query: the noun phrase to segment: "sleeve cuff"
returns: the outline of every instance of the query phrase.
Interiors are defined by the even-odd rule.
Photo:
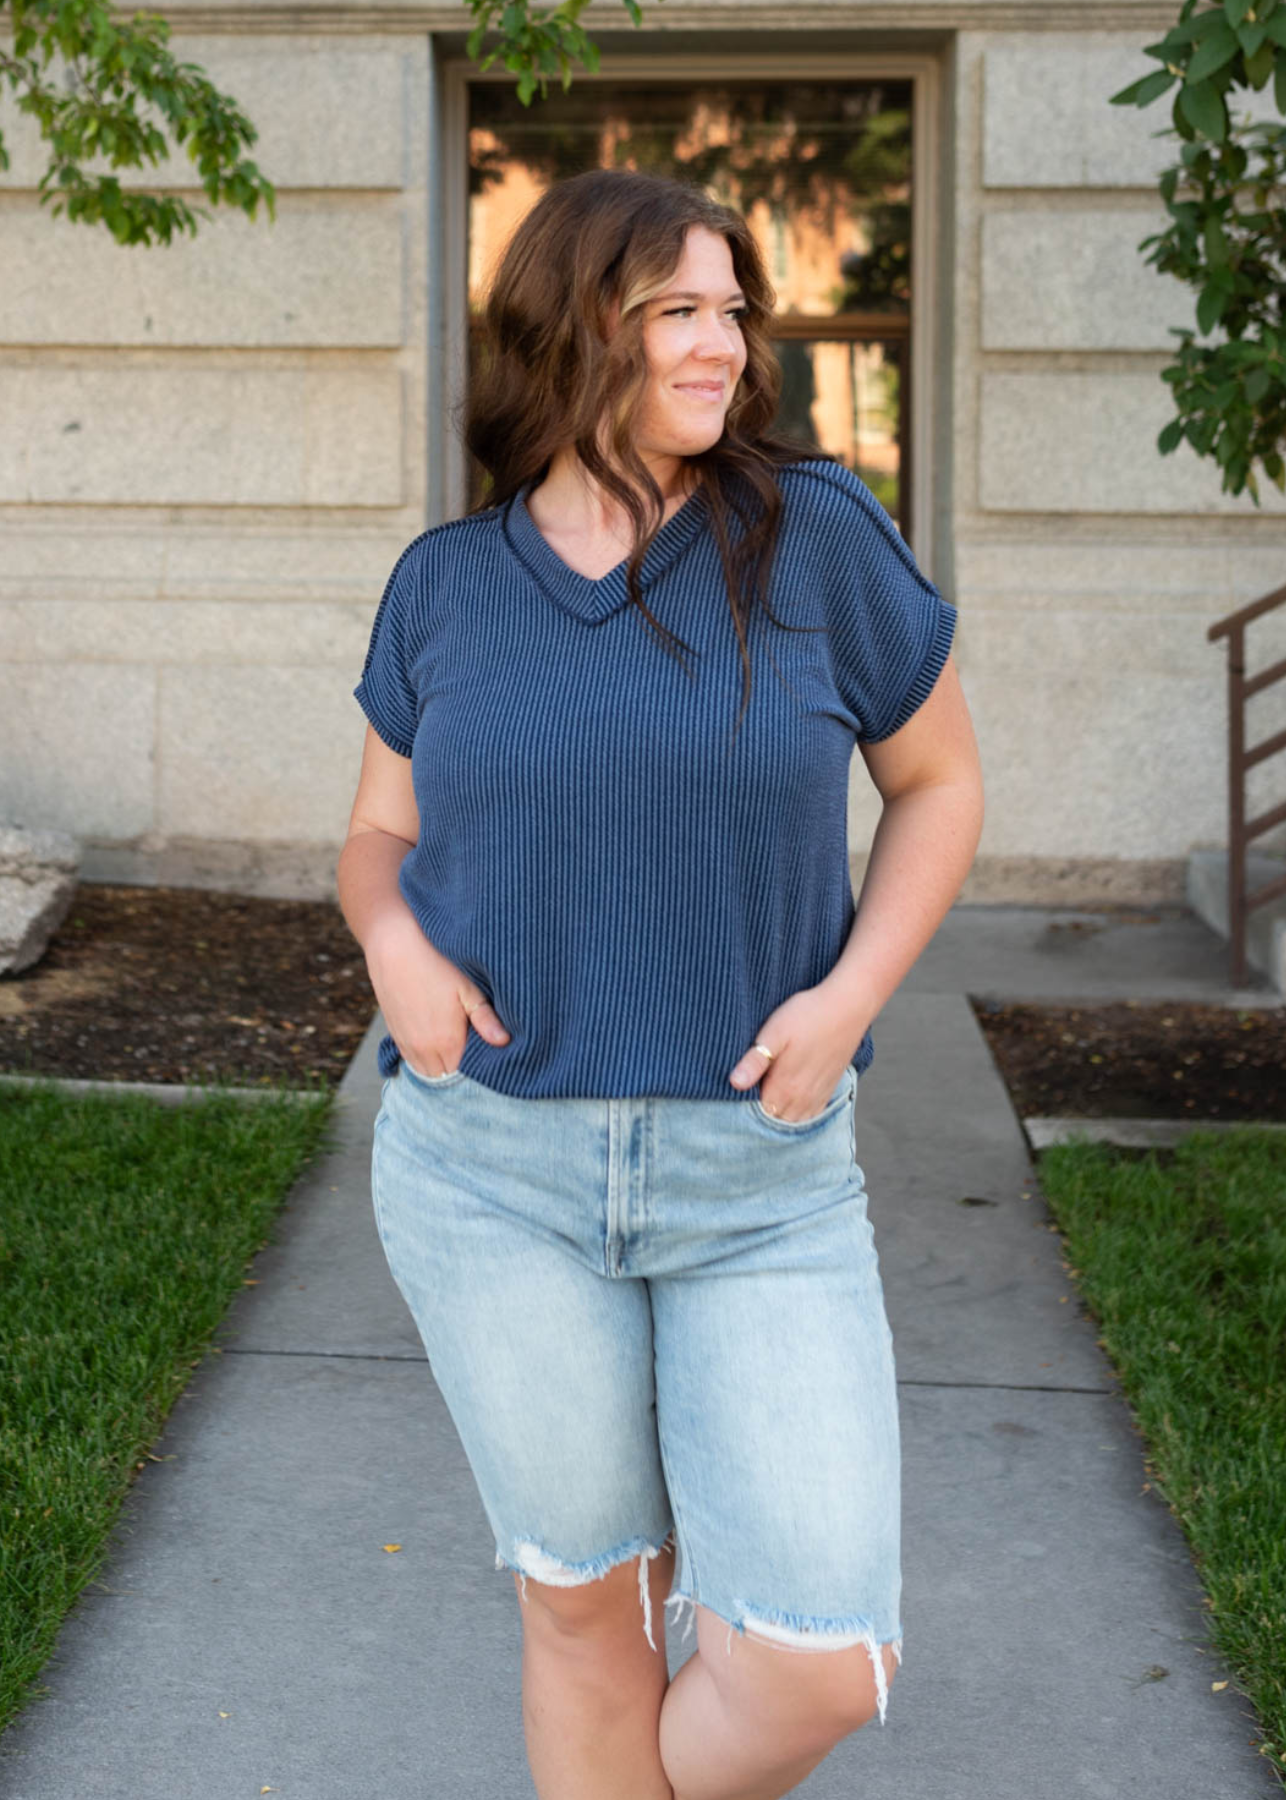
[[[936,597],[936,615],[932,637],[920,669],[892,719],[886,722],[876,731],[864,735],[858,740],[863,743],[879,743],[891,736],[914,715],[932,691],[950,653],[958,616],[958,609],[938,593]]]
[[[394,728],[377,712],[365,677],[352,691],[367,719],[383,742],[397,753],[409,759],[412,755],[413,743]]]

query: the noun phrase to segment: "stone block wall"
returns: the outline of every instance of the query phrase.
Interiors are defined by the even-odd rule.
[[[128,250],[37,205],[45,148],[5,92],[0,115],[12,161],[0,193],[0,815],[76,834],[87,879],[208,884],[276,894],[329,894],[359,766],[364,723],[351,694],[384,578],[401,548],[431,521],[442,426],[429,402],[457,379],[430,363],[429,228],[445,197],[430,134],[430,19],[409,6],[363,31],[360,6],[295,31],[176,28],[171,47],[237,97],[262,134],[250,153],[279,190],[276,225],[223,208],[167,248]],[[934,340],[942,352],[915,377],[930,386],[943,440],[918,451],[935,468],[935,574],[961,611],[957,655],[982,749],[988,790],[985,836],[962,899],[1068,904],[1182,901],[1187,854],[1225,842],[1224,652],[1204,638],[1210,621],[1286,581],[1286,499],[1264,481],[1262,508],[1222,494],[1214,462],[1154,449],[1170,405],[1161,376],[1175,327],[1192,322],[1189,292],[1146,265],[1137,243],[1165,224],[1155,177],[1176,153],[1164,103],[1142,111],[1109,106],[1165,23],[1078,29],[1075,10],[1005,9],[932,7],[944,157],[918,173],[946,270]],[[755,31],[797,21],[796,52],[808,54],[810,28],[843,33],[858,74],[875,8],[833,3],[745,10],[735,45],[752,53]],[[879,801],[855,757],[850,811],[857,880]],[[1286,613],[1254,629],[1252,667],[1286,654]],[[1252,703],[1250,742],[1286,724],[1286,694]],[[1280,758],[1255,772],[1251,811],[1281,799]],[[170,177],[197,206],[206,199],[182,163]],[[119,172],[126,185],[151,185],[148,171]],[[665,35],[689,29],[667,8]]]
[[[0,812],[77,835],[84,878],[205,885],[287,895],[329,894],[360,764],[364,722],[352,696],[379,592],[398,552],[426,523],[428,40],[426,34],[200,35],[175,31],[169,46],[238,100],[261,134],[248,153],[277,186],[277,221],[210,205],[188,164],[173,164],[170,184],[211,215],[167,246],[120,248],[105,231],[53,217],[34,192],[47,160],[33,122],[0,101],[11,165],[0,186],[0,674]],[[121,170],[123,186],[145,187],[163,176]]]

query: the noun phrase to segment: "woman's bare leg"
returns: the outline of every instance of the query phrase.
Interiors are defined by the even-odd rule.
[[[865,1648],[802,1654],[734,1633],[729,1654],[726,1622],[697,1605],[698,1648],[670,1683],[665,1653],[664,1604],[672,1582],[676,1551],[671,1545],[647,1562],[655,1652],[643,1632],[637,1557],[619,1565],[600,1580],[567,1589],[528,1579],[526,1601],[516,1574],[523,1626],[523,1717],[529,1764],[539,1800],[775,1800],[791,1792],[839,1741],[876,1714],[874,1673]],[[888,1645],[882,1656],[890,1685],[897,1665]]]
[[[698,1651],[679,1671],[667,1689],[660,1720],[660,1754],[676,1800],[776,1800],[792,1791],[836,1744],[877,1713],[875,1675],[868,1652],[861,1645],[833,1651],[799,1652],[734,1633],[729,1644],[727,1622],[697,1605]],[[887,1680],[891,1684],[896,1662],[891,1645],[881,1651]]]
[[[617,1566],[600,1579],[574,1588],[552,1587],[527,1577],[525,1602],[516,1576],[523,1627],[522,1704],[528,1759],[539,1800],[674,1800],[660,1757],[657,1723],[668,1680],[663,1606],[673,1580],[675,1552],[672,1544],[647,1562],[655,1651],[644,1634],[638,1557]]]

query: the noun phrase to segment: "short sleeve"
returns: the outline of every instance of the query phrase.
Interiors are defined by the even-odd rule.
[[[859,722],[858,743],[881,743],[907,722],[930,694],[951,650],[958,611],[922,572],[884,507],[859,478],[842,464],[826,465],[836,506],[829,519],[831,590],[828,607],[828,630],[835,681],[846,707]]]
[[[400,755],[410,758],[419,716],[418,697],[411,670],[422,612],[421,580],[422,560],[415,552],[421,540],[417,539],[402,552],[389,577],[374,618],[361,678],[353,692],[366,716],[382,740]]]

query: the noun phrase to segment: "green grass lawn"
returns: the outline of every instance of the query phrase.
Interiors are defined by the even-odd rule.
[[[219,1093],[176,1106],[132,1094],[70,1093],[50,1085],[27,1088],[0,1082],[0,1730],[37,1691],[34,1680],[52,1652],[60,1624],[82,1589],[97,1574],[124,1494],[213,1336],[303,1164],[329,1143],[330,1092],[246,1100]]]
[[[1147,1477],[1184,1528],[1209,1602],[1210,1637],[1263,1723],[1262,1755],[1286,1774],[1286,1136],[1244,1127],[1223,1134],[1193,1130],[1171,1155],[1150,1151],[1142,1157],[1099,1144],[1053,1146],[1039,1158],[1040,1184],[1065,1241],[1072,1275],[1092,1314],[1149,1447]]]

